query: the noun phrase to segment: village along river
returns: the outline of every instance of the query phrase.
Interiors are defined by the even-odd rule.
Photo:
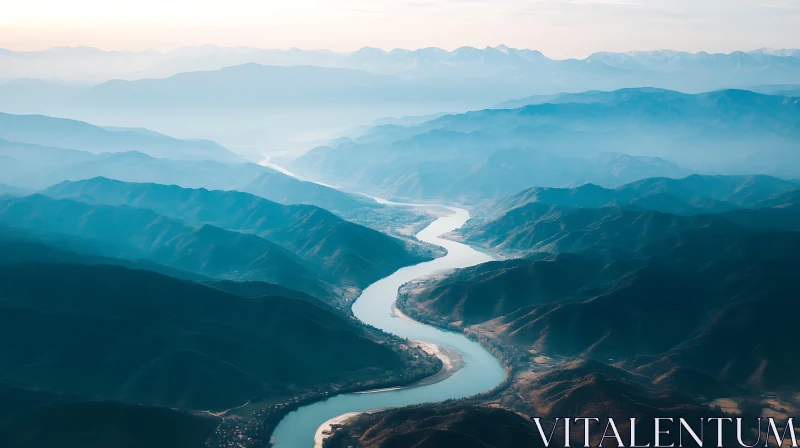
[[[463,359],[464,366],[452,375],[437,383],[415,387],[365,393],[353,393],[340,395],[302,407],[288,414],[275,429],[273,437],[276,448],[313,448],[314,436],[319,427],[330,419],[349,413],[434,402],[468,397],[495,388],[503,381],[505,373],[499,361],[479,344],[458,333],[441,330],[431,326],[394,316],[392,310],[400,286],[412,280],[444,270],[471,266],[492,260],[489,255],[479,252],[464,244],[440,238],[440,236],[463,226],[469,218],[468,211],[460,208],[440,206],[453,213],[436,220],[416,235],[420,241],[447,248],[447,255],[434,260],[403,268],[366,288],[354,303],[352,309],[356,317],[365,323],[404,338],[432,343],[458,352]],[[409,205],[377,200],[382,203],[395,206]]]

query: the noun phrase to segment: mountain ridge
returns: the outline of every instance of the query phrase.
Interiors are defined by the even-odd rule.
[[[194,159],[215,159],[219,161],[240,161],[241,157],[218,144],[207,140],[181,140],[151,131],[147,133],[131,130],[109,130],[78,120],[51,117],[44,115],[17,115],[0,112],[0,138],[11,141],[48,146],[67,146],[66,149],[89,150],[97,152],[120,152],[136,148],[143,152],[147,152],[155,156]]]
[[[100,178],[84,181],[63,183],[44,191],[48,195],[61,198],[75,198],[79,200],[111,205],[124,205],[148,209],[199,227],[208,224],[239,232],[252,233],[283,246],[302,258],[315,264],[345,284],[364,286],[401,267],[430,257],[420,248],[366,227],[346,221],[321,208],[307,205],[282,205],[251,194],[234,191],[192,189],[148,183],[129,183]]]

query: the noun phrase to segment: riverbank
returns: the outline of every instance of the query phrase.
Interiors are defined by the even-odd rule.
[[[397,299],[393,306],[392,312],[396,317],[413,322],[417,322],[447,331],[457,332],[476,342],[498,359],[503,366],[505,372],[505,376],[502,382],[492,389],[473,396],[460,399],[455,401],[468,402],[478,400],[485,400],[500,394],[511,385],[519,362],[519,356],[511,351],[508,347],[503,346],[484,334],[463,327],[427,317],[406,306],[406,301],[413,288],[433,276],[428,276],[403,284],[398,290]]]
[[[333,431],[345,424],[349,421],[358,416],[369,412],[351,412],[331,419],[322,424],[317,430],[314,436],[314,448],[322,448],[325,439],[331,435]]]
[[[406,386],[364,391],[355,393],[362,394],[377,393],[408,388],[421,387],[426,385],[435,384],[448,378],[461,369],[464,365],[464,361],[460,354],[456,351],[427,342],[411,340],[410,344],[438,358],[442,361],[442,367],[438,373]],[[377,409],[372,411],[358,412],[351,412],[333,418],[320,425],[315,434],[314,439],[314,448],[322,448],[323,441],[333,433],[339,427],[345,424],[350,420],[360,415],[381,411],[383,409]],[[405,319],[410,319],[406,315]]]

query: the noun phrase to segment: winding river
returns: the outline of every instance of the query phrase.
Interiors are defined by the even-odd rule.
[[[399,286],[410,281],[443,270],[471,266],[492,260],[489,255],[479,252],[463,244],[439,237],[463,226],[469,218],[468,211],[460,208],[439,206],[453,213],[436,220],[416,235],[419,240],[446,248],[447,255],[434,260],[403,268],[367,287],[357,299],[352,308],[356,317],[366,323],[404,338],[428,342],[455,350],[463,357],[464,367],[440,382],[423,386],[401,389],[340,395],[302,407],[286,416],[279,424],[273,434],[276,448],[313,448],[316,429],[328,420],[348,413],[434,402],[471,396],[494,388],[503,381],[505,373],[499,361],[479,344],[458,333],[441,330],[433,327],[394,316],[392,310]],[[412,205],[393,203],[376,199],[382,203],[395,206]]]

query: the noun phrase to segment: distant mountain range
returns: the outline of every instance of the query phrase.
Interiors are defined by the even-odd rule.
[[[183,49],[168,53],[148,52],[107,52],[90,48],[59,48],[41,52],[0,52],[0,84],[0,102],[3,112],[60,116],[109,125],[145,127],[172,135],[210,139],[234,146],[252,158],[265,154],[299,153],[381,118],[459,112],[487,108],[517,97],[649,86],[693,93],[722,89],[796,85],[800,75],[800,61],[795,52],[737,52],[729,54],[693,54],[663,51],[615,55],[602,53],[583,60],[551,60],[536,51],[501,47],[480,49],[465,47],[450,52],[435,48],[389,51],[371,48],[340,54],[327,51],[277,50],[204,47]],[[791,88],[768,92],[791,94]],[[52,80],[55,72],[64,80]]]
[[[0,197],[5,196],[19,196],[24,195],[28,193],[28,191],[22,188],[12,186],[4,184],[0,184]],[[2,159],[5,163],[8,160]]]
[[[64,181],[75,181],[101,177],[133,182],[149,182],[193,188],[245,191],[284,204],[303,204],[316,205],[346,217],[353,218],[364,217],[383,208],[370,199],[352,195],[314,183],[302,181],[269,168],[249,163],[226,163],[211,161],[179,160],[153,157],[138,151],[94,154],[86,151],[43,146],[0,140],[0,157],[5,163],[0,168],[0,181],[9,184],[0,194],[9,194],[45,188]]]
[[[49,79],[57,72],[61,79],[98,82],[117,78],[131,80],[146,78],[162,78],[184,72],[206,71],[250,63],[279,66],[313,66],[364,70],[381,75],[393,75],[411,79],[487,79],[527,86],[534,91],[555,93],[568,87],[578,90],[611,89],[637,85],[648,85],[690,91],[697,91],[762,84],[786,84],[795,82],[800,72],[800,58],[797,50],[734,52],[729,54],[689,53],[665,50],[622,53],[596,53],[584,59],[553,60],[534,50],[510,48],[502,46],[481,48],[463,47],[451,51],[436,48],[384,50],[366,47],[351,53],[337,53],[325,50],[268,50],[242,47],[224,48],[209,46],[186,48],[164,53],[154,51],[132,52],[121,51],[109,52],[87,47],[69,48],[65,47],[36,52],[0,51],[0,79],[36,78]]]
[[[265,109],[287,107],[351,107],[359,105],[404,104],[418,106],[427,104],[471,107],[508,94],[512,90],[501,85],[493,88],[489,86],[476,92],[471,90],[476,85],[467,83],[449,83],[439,79],[421,80],[408,80],[389,75],[380,75],[361,70],[310,66],[269,66],[249,63],[212,71],[182,73],[163,79],[149,79],[130,81],[113,80],[92,87],[77,99],[77,104],[84,107],[106,108],[115,107],[164,109],[213,108],[236,109]]]
[[[385,51],[369,48],[344,55],[326,51],[236,49],[208,47],[184,49],[165,54],[154,52],[106,52],[89,48],[61,48],[40,52],[0,52],[0,80],[0,103],[4,112],[61,116],[110,125],[143,127],[178,136],[200,137],[235,146],[252,158],[268,153],[299,153],[381,118],[484,109],[512,99],[536,95],[648,86],[694,92],[733,88],[790,87],[768,92],[792,94],[800,75],[800,60],[794,52],[759,52],[722,54],[655,52],[616,55],[602,54],[582,60],[550,60],[537,51],[502,48],[461,48],[450,52],[435,48]],[[52,80],[55,72],[65,80]]]
[[[647,177],[682,177],[693,171],[719,172],[727,174],[762,173],[791,178],[800,174],[796,148],[800,140],[799,99],[758,94],[749,91],[731,90],[694,95],[655,89],[626,89],[612,92],[591,92],[556,97],[550,102],[513,109],[485,110],[441,117],[415,126],[379,126],[361,137],[337,140],[329,146],[319,147],[292,162],[292,169],[301,174],[372,191],[389,196],[447,199],[465,201],[502,196],[529,186],[570,186],[588,182],[612,187]]]
[[[180,140],[145,129],[103,128],[79,121],[36,115],[16,115],[0,113],[0,139],[21,143],[89,151],[95,153],[121,152],[135,150],[157,157],[190,160],[212,160],[222,162],[236,162],[244,159],[212,141],[192,140]]]
[[[578,93],[561,93],[549,95],[533,95],[528,97],[511,100],[502,103],[492,108],[497,109],[514,109],[534,105],[549,103],[553,104],[574,103],[594,103],[607,104],[622,99],[626,96],[634,96],[637,92],[655,94],[667,94],[663,89],[651,88],[639,88],[637,89],[624,89],[617,91],[606,91],[596,90]],[[745,90],[766,95],[786,97],[799,97],[795,93],[800,91],[800,85],[777,85],[775,86],[757,86],[739,90]],[[713,96],[716,92],[708,92],[708,96]]]

